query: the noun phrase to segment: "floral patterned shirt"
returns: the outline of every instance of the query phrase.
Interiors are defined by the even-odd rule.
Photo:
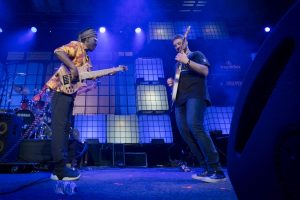
[[[56,52],[61,51],[65,52],[74,64],[75,66],[79,68],[88,63],[90,64],[90,60],[86,52],[86,45],[81,42],[75,41],[71,41],[71,42],[58,48],[53,51]],[[51,89],[59,92],[59,83],[60,85],[58,74],[57,76],[58,69],[55,73],[49,80],[46,84]],[[64,64],[61,64],[60,68],[63,67],[65,67]]]

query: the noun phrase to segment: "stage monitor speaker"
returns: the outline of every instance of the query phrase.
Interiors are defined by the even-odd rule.
[[[19,149],[19,145],[17,143],[20,138],[21,140],[22,126],[22,119],[13,114],[4,113],[0,113],[0,163],[15,162],[17,159]]]
[[[22,141],[20,145],[20,149],[18,157],[18,161],[24,163],[28,163],[32,162],[37,163],[48,163],[52,162],[51,145],[51,140],[42,140],[26,139]],[[72,163],[73,160],[80,160],[85,150],[85,145],[81,143],[82,142],[75,140],[71,139],[69,140],[68,141],[67,157],[66,159],[67,163]]]
[[[231,128],[231,133],[228,146],[228,172],[234,189],[239,199],[243,200],[246,199],[300,199],[299,181],[300,177],[300,77],[300,1],[298,1],[282,18],[274,28],[258,52],[255,59],[252,64],[244,81],[234,111]]]
[[[33,162],[44,163],[48,162],[52,160],[51,149],[51,140],[42,140],[26,139],[25,141],[24,139],[20,145],[20,151],[18,157],[18,159],[22,162]]]
[[[124,144],[119,144],[119,143],[117,144],[113,144],[113,166],[122,167],[126,166],[125,165],[125,149]]]

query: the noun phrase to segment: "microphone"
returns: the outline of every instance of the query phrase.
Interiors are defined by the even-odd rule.
[[[24,73],[16,73],[16,75],[21,76],[26,76],[28,74]]]

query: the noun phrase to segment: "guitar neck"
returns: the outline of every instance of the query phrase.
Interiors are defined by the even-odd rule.
[[[110,69],[96,70],[97,71],[84,72],[80,73],[80,78],[81,80],[88,79],[96,78],[108,75],[116,71],[119,71],[115,68],[108,68]]]

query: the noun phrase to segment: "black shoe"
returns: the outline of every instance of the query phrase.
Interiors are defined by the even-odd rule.
[[[214,183],[221,182],[226,180],[226,177],[223,171],[217,170],[219,171],[207,172],[209,171],[204,171],[201,173],[197,174],[193,174],[192,177],[194,179],[200,180],[204,182],[210,183]]]
[[[76,170],[74,170],[70,168],[65,167],[63,168],[55,169],[51,175],[50,179],[51,178],[53,180],[58,180],[71,181],[78,180],[80,177],[80,173]]]
[[[208,173],[207,169],[202,168],[204,169],[201,168],[198,172],[197,170],[197,174],[193,174],[192,176],[206,177],[208,174]]]

